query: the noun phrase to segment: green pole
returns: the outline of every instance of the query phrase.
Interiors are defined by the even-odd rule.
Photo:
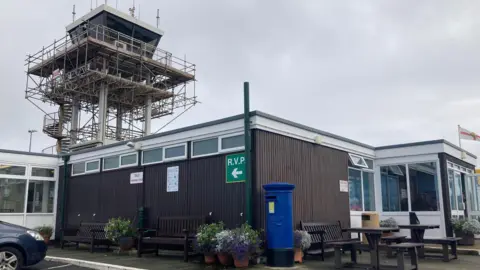
[[[65,218],[66,198],[66,189],[68,177],[68,162],[70,158],[70,156],[68,155],[66,155],[62,157],[64,162],[64,173],[62,191],[62,199],[60,212],[61,214],[61,228],[59,229],[63,229],[65,226]]]
[[[245,162],[246,178],[245,184],[246,200],[246,221],[249,225],[253,226],[252,217],[252,192],[251,161],[251,143],[250,120],[249,92],[249,82],[244,82],[244,126],[245,148]]]

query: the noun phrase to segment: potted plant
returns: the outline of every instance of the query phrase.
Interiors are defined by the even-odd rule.
[[[53,233],[53,228],[50,226],[45,225],[35,228],[35,230],[43,237],[45,244],[48,244],[51,237]]]
[[[216,235],[223,230],[224,225],[221,221],[220,223],[205,224],[200,226],[197,231],[196,240],[197,249],[204,254],[205,262],[207,264],[211,264],[215,263],[216,259],[215,254],[215,250],[217,246],[217,242]]]
[[[294,233],[294,248],[295,246],[294,254],[294,258],[295,262],[303,263],[303,251],[308,249],[311,245],[312,240],[311,236],[308,232],[301,230],[296,230]]]
[[[379,223],[380,227],[385,228],[397,228],[398,226],[398,224],[394,218],[390,217],[390,218],[383,220],[382,219]],[[393,233],[383,233],[382,236],[385,237],[393,235]]]
[[[132,225],[131,220],[120,218],[110,218],[105,228],[106,238],[115,243],[119,245],[121,251],[127,251],[131,249],[134,245],[135,241],[134,236],[135,234]]]
[[[474,219],[464,220],[466,219],[453,219],[452,222],[456,237],[462,238],[459,242],[458,241],[459,245],[473,246],[475,243],[475,234],[480,234],[480,223],[478,220]]]
[[[231,251],[231,247],[233,240],[233,232],[230,230],[224,230],[216,234],[217,245],[215,251],[216,249],[218,259],[221,264],[225,266],[229,266],[233,263],[233,259],[230,253]]]
[[[234,260],[234,264],[236,268],[245,268],[249,266],[249,259],[252,254],[256,253],[260,243],[259,236],[259,232],[255,231],[252,227],[247,224],[243,224],[240,228],[233,230],[233,237],[231,245],[231,254]]]

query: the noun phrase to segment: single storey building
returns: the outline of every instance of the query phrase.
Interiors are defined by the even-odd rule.
[[[479,198],[480,188],[474,176],[476,156],[444,140],[376,147],[286,120],[258,111],[250,112],[251,135],[253,220],[256,227],[264,227],[265,210],[262,185],[273,182],[288,182],[296,185],[294,192],[294,221],[341,221],[344,226],[360,226],[362,212],[377,211],[383,220],[392,216],[401,224],[408,224],[408,211],[415,211],[422,223],[442,224],[440,229],[427,232],[428,237],[443,237],[451,234],[451,216],[480,216]],[[1,217],[12,222],[30,226],[44,223],[59,227],[63,218],[66,225],[77,225],[82,221],[106,222],[111,217],[127,217],[144,226],[152,226],[157,216],[210,215],[232,227],[245,222],[244,143],[243,114],[148,136],[129,142],[122,142],[70,153],[66,162],[61,157],[38,155],[22,162],[10,156],[1,156],[0,163],[9,166],[25,164],[26,172],[22,179],[36,181],[35,177],[28,174],[44,158],[53,163],[54,177],[40,179],[54,182],[54,206],[48,214],[52,219],[28,224],[30,192],[20,190],[26,203],[13,209],[1,199]],[[14,190],[12,183],[2,184],[2,177],[10,179],[11,174],[3,174],[0,168],[0,194],[8,186]],[[42,195],[37,204],[44,205]]]

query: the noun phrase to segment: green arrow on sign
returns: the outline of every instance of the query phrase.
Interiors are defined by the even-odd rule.
[[[245,154],[243,153],[238,153],[240,154],[236,154],[228,155],[226,157],[226,183],[228,183],[245,182],[246,178],[245,167],[246,163]]]

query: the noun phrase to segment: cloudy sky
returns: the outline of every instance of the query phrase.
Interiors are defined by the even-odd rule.
[[[480,62],[479,1],[404,0],[390,1],[331,1],[313,0],[309,1],[251,0],[234,1],[215,0],[135,0],[142,20],[155,25],[156,9],[160,9],[160,27],[166,32],[159,46],[177,55],[197,64],[197,78],[196,91],[202,102],[167,127],[171,129],[241,113],[243,109],[242,98],[243,81],[251,82],[251,107],[281,117],[376,146],[422,140],[445,139],[458,144],[457,124],[480,133]],[[65,35],[65,26],[72,21],[72,5],[76,4],[78,18],[90,10],[90,0],[4,0],[1,7],[0,30],[3,36],[0,43],[0,111],[2,128],[0,134],[0,149],[28,150],[29,129],[42,130],[43,113],[25,99],[25,55],[39,50]],[[54,140],[39,132],[34,134],[32,150],[37,151],[54,144]],[[463,147],[480,156],[480,145],[474,142],[464,142]],[[118,8],[126,12],[131,5],[132,0],[118,0]],[[155,121],[153,130],[159,128],[170,119]],[[93,0],[93,5],[104,3],[103,0]],[[108,0],[108,4],[115,6],[116,0]]]

